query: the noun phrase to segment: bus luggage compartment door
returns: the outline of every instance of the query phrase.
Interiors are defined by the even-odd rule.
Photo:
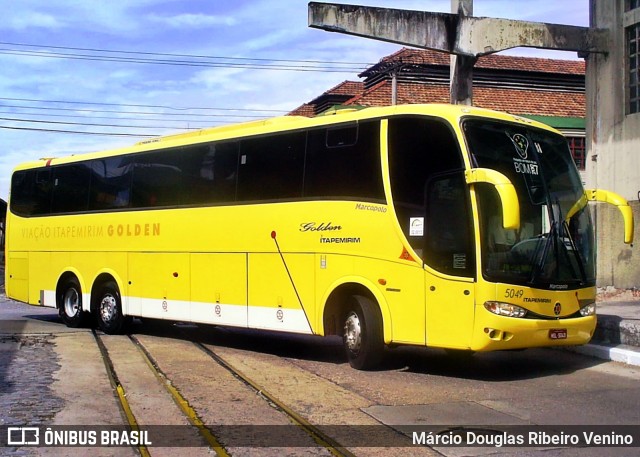
[[[297,254],[284,253],[282,257],[278,254],[264,253],[250,253],[248,278],[249,290],[248,325],[252,328],[256,328],[308,334],[312,334],[311,321],[315,313],[314,294],[314,254]]]
[[[6,292],[8,296],[16,300],[28,303],[29,298],[28,287],[28,270],[29,264],[28,253],[24,252],[9,252],[6,264],[7,270],[7,277]]]
[[[190,321],[190,276],[189,253],[130,253],[129,258],[129,314],[152,318]]]

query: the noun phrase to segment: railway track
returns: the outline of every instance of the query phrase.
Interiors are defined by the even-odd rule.
[[[219,388],[221,383],[230,384],[229,377],[236,383],[235,390],[241,388],[245,395],[250,394],[255,400],[249,406],[243,402],[236,405],[237,409],[247,408],[249,414],[228,414],[229,423],[222,425],[208,425],[179,387],[179,382],[163,369],[155,354],[159,348],[145,342],[145,335],[107,336],[93,329],[92,333],[99,349],[113,389],[116,394],[122,415],[131,430],[143,430],[147,428],[170,431],[167,423],[176,424],[184,446],[196,444],[206,455],[216,455],[222,457],[240,455],[274,455],[275,447],[288,448],[289,455],[313,455],[355,457],[353,453],[332,437],[311,423],[284,401],[252,379],[206,344],[189,340],[188,336],[177,340],[171,339],[159,344],[164,350],[173,345],[176,352],[183,354],[199,353],[199,363],[190,366],[198,366],[205,377],[215,373],[211,381],[210,391],[224,395]],[[167,436],[162,436],[160,447],[141,444],[136,447],[143,457],[159,454],[175,443],[167,443]],[[250,448],[245,446],[251,438],[237,436],[243,433],[250,434],[258,440],[266,441],[262,448]],[[277,434],[286,430],[286,435],[293,434],[296,445],[292,448],[288,447],[289,437],[279,444]],[[164,397],[151,387],[154,383],[164,389]],[[262,419],[271,425],[251,426]],[[158,408],[158,414],[149,414],[149,409]],[[167,406],[167,398],[171,399],[175,407]],[[273,413],[281,418],[274,421]],[[155,377],[155,383],[148,382]],[[208,366],[201,362],[207,361]]]

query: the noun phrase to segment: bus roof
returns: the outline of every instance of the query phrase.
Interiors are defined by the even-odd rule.
[[[174,134],[142,141],[124,148],[64,156],[57,158],[49,157],[20,164],[15,170],[41,167],[105,157],[135,153],[207,142],[224,140],[323,126],[334,124],[399,115],[419,115],[440,117],[456,125],[462,117],[475,116],[510,122],[525,123],[534,127],[556,131],[547,125],[537,121],[503,112],[468,106],[444,104],[411,104],[380,107],[374,107],[357,110],[338,110],[326,115],[320,115],[312,118],[300,116],[283,116],[248,122],[202,129],[190,132]]]

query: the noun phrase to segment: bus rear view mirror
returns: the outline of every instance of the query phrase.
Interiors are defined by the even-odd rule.
[[[632,210],[626,199],[616,193],[610,191],[599,189],[586,189],[583,196],[578,200],[568,212],[566,218],[567,222],[586,205],[588,201],[594,201],[607,203],[616,206],[623,216],[624,230],[624,243],[629,244],[633,243],[634,220]]]
[[[503,223],[503,228],[509,230],[509,229],[516,230],[520,229],[520,215],[518,198],[515,188],[509,179],[503,174],[495,170],[484,168],[475,168],[465,171],[465,179],[467,184],[482,183],[488,183],[494,186],[500,197],[502,207]]]

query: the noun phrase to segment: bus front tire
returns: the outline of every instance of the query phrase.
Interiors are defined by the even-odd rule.
[[[343,343],[349,363],[354,369],[363,370],[374,368],[382,359],[384,347],[382,321],[376,304],[369,298],[358,295],[350,296],[344,320]]]
[[[78,280],[74,278],[66,282],[59,297],[58,310],[60,318],[66,326],[73,328],[81,327],[85,321],[85,313],[82,307],[82,295],[80,286]]]
[[[118,334],[123,332],[126,328],[127,320],[123,314],[120,294],[117,285],[113,282],[107,282],[101,288],[97,297],[95,310],[99,328],[106,334]]]

